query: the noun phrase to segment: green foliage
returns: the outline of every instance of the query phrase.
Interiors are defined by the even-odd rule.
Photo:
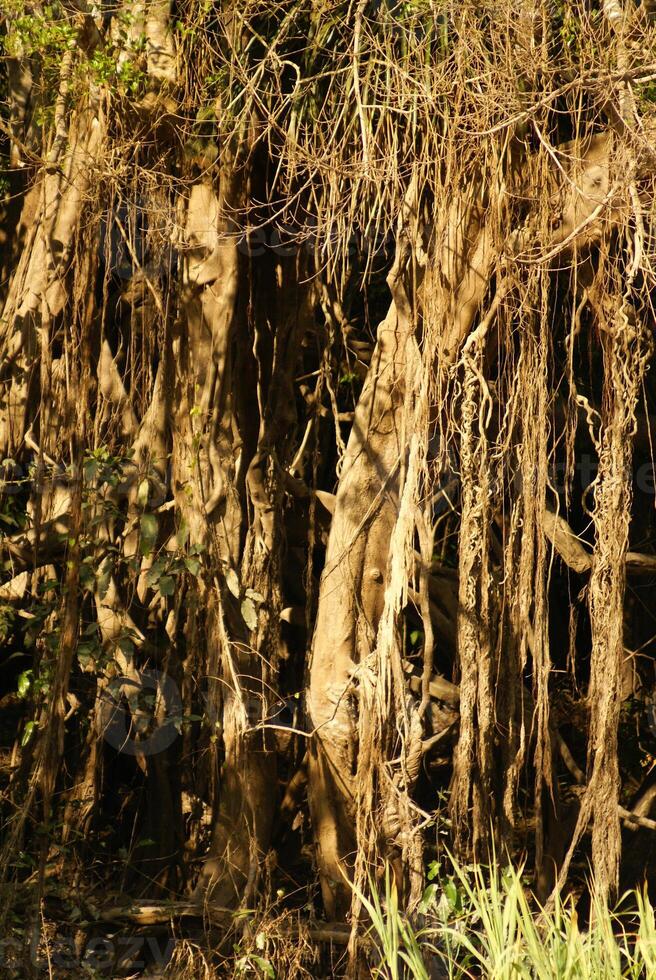
[[[415,980],[429,980],[430,974],[421,950],[419,935],[415,932],[405,916],[400,912],[396,885],[389,867],[385,867],[385,897],[381,897],[372,879],[369,880],[370,896],[366,895],[354,885],[354,890],[369,916],[380,953],[380,962],[373,976],[389,980],[399,980],[406,977],[411,977]]]
[[[83,67],[97,84],[114,89],[122,94],[137,95],[144,89],[146,74],[140,64],[140,57],[145,47],[145,36],[142,35],[135,40],[130,40],[123,30],[119,34],[120,44],[109,44],[103,48],[97,48]]]
[[[37,726],[35,720],[31,720],[26,723],[21,741],[21,747],[25,747],[30,741],[35,731]]]
[[[10,494],[0,498],[0,532],[11,533],[25,527],[26,521],[24,506],[24,502],[21,495]]]
[[[11,57],[24,57],[30,54],[38,54],[46,63],[58,61],[65,50],[75,48],[77,41],[77,31],[58,0],[44,5],[42,11],[29,9],[24,0],[6,0],[3,11],[7,20],[7,32],[3,42],[4,53]]]
[[[235,972],[238,977],[247,976],[257,976],[271,980],[276,980],[276,973],[272,965],[269,960],[261,956],[252,953],[248,955],[240,957],[235,964]]]
[[[368,896],[355,889],[371,920],[371,931],[381,958],[374,975],[389,980],[425,980],[429,975],[429,959],[436,956],[450,980],[461,980],[473,976],[490,977],[496,980],[620,980],[656,976],[656,926],[654,912],[644,889],[625,896],[621,906],[633,911],[613,912],[600,902],[593,887],[592,924],[587,930],[581,927],[573,904],[557,897],[552,909],[541,907],[530,894],[520,868],[453,865],[454,874],[442,877],[435,861],[427,871],[430,879],[419,910],[426,924],[416,930],[399,908],[397,890],[388,867],[382,896],[371,879]]]
[[[148,585],[159,592],[161,596],[172,596],[175,591],[176,582],[180,576],[186,573],[196,578],[200,573],[201,563],[198,553],[199,549],[193,549],[194,553],[188,555],[169,553],[158,558],[153,564],[149,570],[146,577]]]
[[[424,635],[422,631],[418,629],[415,629],[409,632],[409,640],[411,648],[415,649],[420,648],[424,641]]]
[[[33,672],[31,669],[23,672],[19,675],[17,683],[17,692],[19,697],[23,698],[27,697],[28,694],[32,685]]]
[[[0,604],[0,643],[4,643],[12,632],[15,624],[16,614],[12,606],[5,604]]]
[[[204,548],[188,542],[188,530],[183,524],[167,547],[157,548],[162,529],[160,516],[147,510],[153,479],[138,473],[131,455],[117,455],[101,446],[85,453],[82,466],[82,531],[80,538],[79,590],[83,610],[75,652],[78,669],[87,674],[105,673],[117,660],[118,653],[132,659],[140,641],[136,632],[126,625],[106,644],[88,599],[93,595],[104,601],[113,578],[136,585],[145,559],[146,586],[166,601],[174,596],[185,576],[195,578],[201,574]],[[34,654],[33,665],[20,673],[16,680],[16,693],[22,701],[36,705],[49,691],[61,641],[60,619],[66,592],[63,577],[48,577],[37,582],[36,594],[27,593],[19,616],[14,605],[0,603],[0,641],[16,648],[9,659]],[[19,534],[32,528],[23,494],[10,494],[0,501],[0,532]],[[74,481],[76,474],[70,467],[65,471],[41,473],[41,479]],[[131,531],[138,531],[139,555],[125,553],[124,544]],[[72,544],[69,530],[63,530],[59,536],[65,554]],[[127,523],[128,503],[136,498],[138,517]],[[23,732],[23,745],[34,737],[35,726],[28,723]],[[110,524],[118,531],[112,539],[97,533],[100,526],[105,530]],[[3,581],[13,578],[12,563],[9,558],[3,571]],[[247,590],[242,597],[244,603],[252,605],[258,595]],[[245,617],[253,619],[247,607]],[[28,483],[37,477],[33,472]]]
[[[154,514],[143,514],[140,519],[140,547],[141,553],[145,556],[150,555],[154,549],[158,534],[159,527],[157,519]]]
[[[104,42],[88,52],[79,45],[79,29],[70,10],[57,0],[47,4],[40,10],[22,0],[7,0],[3,7],[6,30],[4,38],[0,39],[0,52],[8,57],[37,59],[41,67],[44,102],[39,107],[36,122],[41,125],[49,122],[63,56],[67,52],[73,52],[75,65],[69,97],[75,99],[89,83],[101,85],[122,95],[138,95],[144,88],[146,75],[141,63],[146,44],[145,34],[136,34],[131,30],[134,14],[128,10],[115,15],[115,31]]]

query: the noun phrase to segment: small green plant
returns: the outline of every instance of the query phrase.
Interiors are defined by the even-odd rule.
[[[388,865],[385,870],[385,891],[382,900],[373,879],[369,879],[369,896],[365,895],[356,885],[353,886],[357,896],[371,919],[372,929],[380,955],[380,961],[373,975],[388,980],[401,980],[401,978],[413,978],[413,980],[429,980],[430,975],[421,948],[421,934],[417,934],[399,908],[397,887]]]

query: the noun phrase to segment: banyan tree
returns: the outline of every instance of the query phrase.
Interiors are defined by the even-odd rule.
[[[449,854],[483,863],[500,854],[522,861],[542,901],[592,870],[604,898],[653,871],[656,818],[656,520],[653,467],[656,264],[656,6],[646,0],[451,2],[447,0],[4,0],[0,14],[2,61],[0,121],[0,560],[2,915],[20,907],[36,933],[55,876],[103,911],[101,896],[164,901],[218,916],[258,907],[352,930],[351,961],[356,956],[361,886],[390,868],[408,910],[418,907],[428,861]]]

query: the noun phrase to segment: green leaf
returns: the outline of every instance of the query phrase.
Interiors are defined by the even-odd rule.
[[[32,684],[33,672],[30,668],[20,674],[17,680],[17,691],[20,698],[26,697]]]
[[[444,887],[444,892],[451,908],[455,911],[460,911],[461,905],[461,897],[457,887],[453,881],[448,881]]]
[[[256,609],[252,599],[246,597],[241,604],[241,614],[248,628],[252,631],[256,628],[258,619]]]
[[[96,577],[96,585],[99,597],[102,601],[107,593],[111,576],[113,571],[113,559],[108,556],[101,564]]]
[[[185,547],[189,534],[189,529],[185,521],[183,519],[181,522],[176,536],[178,548],[181,550]]]
[[[76,654],[77,653],[78,662],[83,670],[85,670],[90,666],[95,663],[95,657],[99,650],[97,642],[89,641],[78,642]]]
[[[95,573],[93,568],[86,562],[81,563],[79,569],[80,583],[83,589],[90,592],[92,591],[95,583]]]
[[[139,485],[137,493],[137,505],[142,508],[146,507],[148,503],[149,493],[149,482],[146,477]]]
[[[36,728],[36,721],[30,721],[26,724],[21,741],[21,747],[25,747],[31,739],[34,732]]]
[[[188,572],[195,577],[199,575],[201,564],[198,558],[185,558],[185,566]]]
[[[250,958],[254,964],[262,970],[264,976],[271,980],[275,980],[275,970],[270,962],[262,957],[252,954]]]
[[[134,644],[130,638],[126,637],[121,637],[118,641],[117,645],[119,649],[123,652],[126,657],[132,657],[135,649]]]
[[[164,575],[159,578],[158,587],[159,591],[162,596],[173,596],[175,589],[175,582],[172,576]]]
[[[166,563],[164,559],[160,559],[155,561],[147,573],[146,578],[147,584],[151,587],[156,586],[166,567]]]
[[[152,552],[155,545],[158,533],[158,521],[154,514],[142,514],[140,521],[140,550],[143,556],[149,555]]]
[[[228,568],[225,574],[225,578],[227,586],[231,593],[238,599],[240,595],[240,585],[238,576],[234,569]]]
[[[431,883],[425,889],[418,907],[418,911],[422,914],[426,914],[434,903],[438,889],[438,885],[435,883]]]

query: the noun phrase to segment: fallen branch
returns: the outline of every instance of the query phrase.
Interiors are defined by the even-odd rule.
[[[546,509],[543,518],[543,531],[555,549],[566,564],[576,572],[583,573],[590,570],[592,559],[589,553],[562,516]]]
[[[123,907],[114,907],[104,911],[98,910],[93,917],[96,922],[115,923],[125,922],[138,926],[164,925],[176,919],[187,918],[199,918],[224,927],[232,920],[238,919],[246,914],[251,910],[223,908],[186,901],[154,902],[143,901],[139,903],[132,903]],[[348,943],[351,932],[350,926],[338,923],[329,922],[305,927],[301,924],[294,926],[290,924],[274,927],[290,937],[300,937],[304,935],[315,941],[344,945]],[[365,936],[361,941],[368,942]]]
[[[586,785],[585,775],[576,762],[569,748],[560,733],[556,732],[556,739],[561,757],[571,775],[573,776],[577,784],[582,787]],[[637,812],[629,810],[621,806],[618,806],[618,813],[623,822],[628,829],[634,830],[638,827],[643,827],[652,831],[656,830],[656,821],[644,816]]]
[[[458,686],[450,682],[441,676],[433,673],[428,685],[429,693],[431,697],[451,704],[459,704],[460,698],[460,694]],[[421,677],[413,676],[408,679],[408,686],[413,693],[421,694],[422,686]]]
[[[592,556],[562,516],[546,509],[543,520],[543,531],[567,566],[580,574],[590,571],[592,563]],[[641,553],[629,551],[625,555],[626,571],[631,574],[643,574],[647,575],[656,574],[656,555],[646,555]]]

